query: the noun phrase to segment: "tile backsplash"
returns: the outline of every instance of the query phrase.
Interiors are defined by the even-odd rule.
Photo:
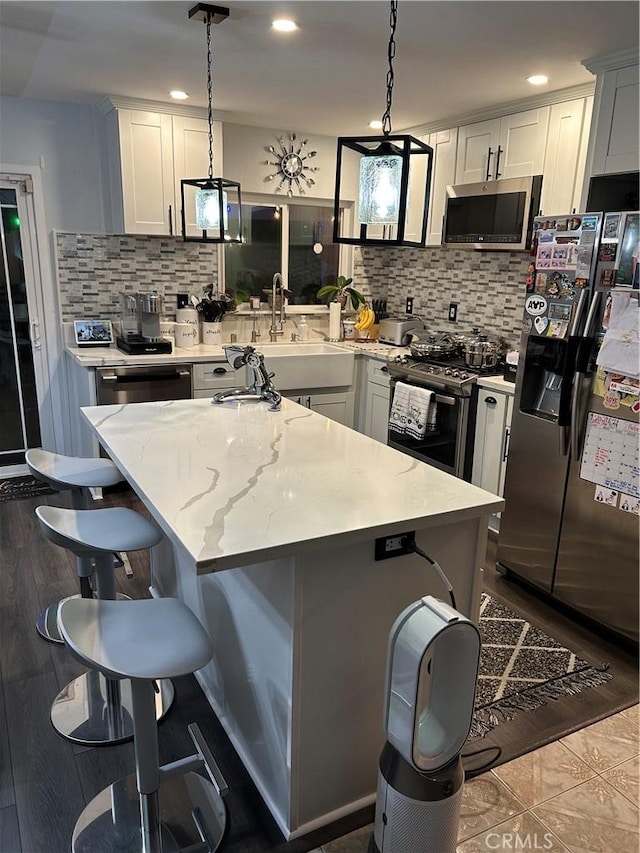
[[[55,238],[61,318],[64,323],[80,317],[103,319],[116,319],[119,311],[119,292],[156,290],[163,296],[167,314],[175,314],[177,293],[201,294],[205,285],[218,282],[218,247],[214,244],[184,242],[180,237],[117,235],[89,235],[57,233]]]
[[[404,314],[406,296],[414,298],[414,313],[423,319],[428,328],[467,331],[476,326],[494,336],[501,336],[514,347],[519,341],[529,255],[523,252],[478,252],[440,247],[416,248],[367,247],[354,249],[353,285],[368,295],[387,298],[390,314]],[[180,237],[117,235],[89,235],[57,233],[55,238],[61,315],[63,323],[81,317],[117,319],[120,291],[157,290],[165,299],[165,315],[175,314],[177,292],[201,294],[204,286],[218,279],[218,250],[215,244],[185,243]],[[454,324],[448,321],[449,302],[457,303],[458,321]],[[324,326],[317,317],[315,324]]]
[[[354,251],[354,286],[388,300],[388,309],[391,314],[404,314],[407,295],[414,298],[413,313],[419,315],[429,329],[467,331],[476,325],[490,335],[501,337],[515,347],[519,341],[525,294],[525,281],[530,258],[527,252],[485,252],[437,247],[417,248],[364,247]],[[457,323],[448,322],[449,302],[457,302]]]

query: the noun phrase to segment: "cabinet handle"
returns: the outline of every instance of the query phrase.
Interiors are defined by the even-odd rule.
[[[496,159],[496,163],[495,178],[499,178],[501,174],[499,170],[501,153],[502,155],[503,151],[502,146],[498,146]]]
[[[169,232],[169,236],[173,236],[173,223],[172,210],[172,206],[170,203],[168,206]]]
[[[217,375],[225,374],[227,373],[227,369],[223,367],[218,367],[213,370],[214,375],[215,374],[219,374]]]
[[[311,408],[311,396],[307,397],[306,406],[309,408]]]
[[[497,401],[495,397],[490,396],[485,398],[485,404],[491,406],[497,405]]]
[[[492,157],[494,153],[491,148],[490,146],[488,150],[487,167],[485,179],[487,182],[490,178],[490,169],[491,157]]]
[[[380,372],[383,373],[388,373],[388,368],[385,366],[384,366],[380,368]]]
[[[510,433],[511,431],[509,427],[506,427],[505,430],[504,451],[503,456],[503,462],[507,462],[510,440]]]

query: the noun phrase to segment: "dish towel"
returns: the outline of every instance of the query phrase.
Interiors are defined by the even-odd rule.
[[[409,416],[410,398],[412,387],[405,383],[398,381],[395,386],[394,393],[389,420],[389,430],[399,434],[404,434],[407,430],[407,421]]]
[[[414,386],[410,387],[409,410],[409,414],[406,427],[406,434],[416,439],[420,439],[424,438],[427,432],[433,432],[435,428],[436,409],[435,396],[432,391]]]

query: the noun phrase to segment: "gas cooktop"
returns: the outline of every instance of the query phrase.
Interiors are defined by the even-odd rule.
[[[501,367],[495,367],[476,368],[466,366],[462,358],[455,358],[444,361],[431,360],[427,361],[419,361],[406,356],[400,356],[387,365],[390,376],[398,379],[431,388],[448,391],[459,396],[471,396],[473,386],[479,376],[490,376],[501,375],[502,371]]]

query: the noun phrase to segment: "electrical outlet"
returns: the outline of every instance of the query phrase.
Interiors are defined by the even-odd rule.
[[[457,322],[457,312],[458,304],[454,302],[450,302],[448,314],[448,318],[450,322]]]
[[[407,296],[406,299],[406,306],[405,311],[408,315],[413,313],[413,308],[414,298],[411,296]]]
[[[374,554],[375,560],[382,560],[410,553],[406,544],[415,541],[415,531],[411,531],[398,535],[382,537],[375,540],[375,550]]]

